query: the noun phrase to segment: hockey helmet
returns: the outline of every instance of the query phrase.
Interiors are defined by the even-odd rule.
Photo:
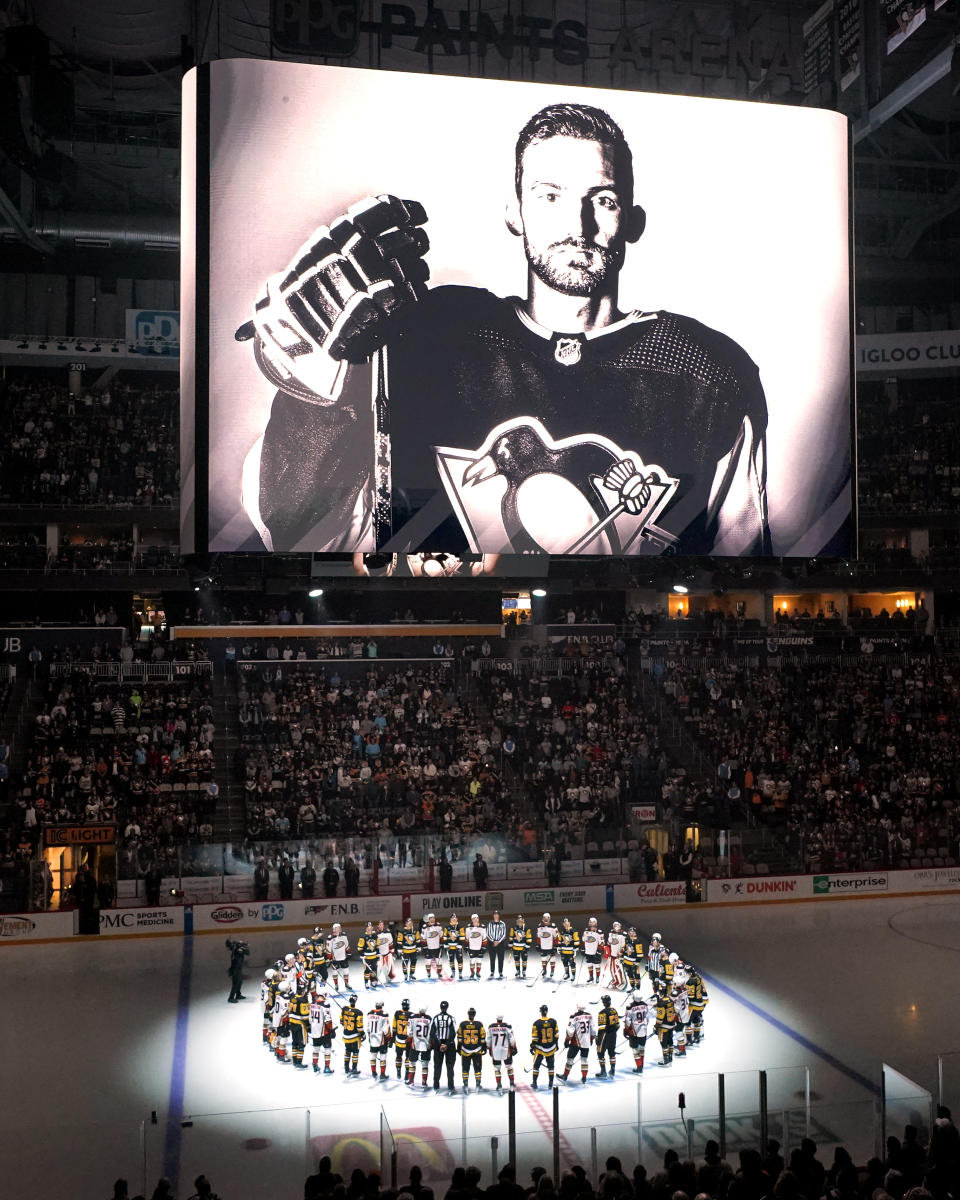
[[[291,964],[295,962],[295,955],[292,953],[288,953],[285,957],[285,961],[287,964]]]
[[[282,993],[286,994],[290,992],[292,985],[289,981],[284,980],[279,986],[278,990]]]
[[[453,913],[449,919],[449,924],[458,924],[458,917],[456,913]]]
[[[545,912],[542,917],[542,922],[549,922],[551,919],[551,915],[547,912]]]
[[[628,934],[636,936],[637,932],[635,925],[628,928]]]
[[[349,1004],[355,1004],[357,1000],[356,994],[351,994],[348,999]]]
[[[662,940],[660,932],[654,932],[651,936],[651,942],[656,941],[658,942]]]
[[[302,937],[297,940],[298,947],[304,947],[308,945],[308,938]]]
[[[315,993],[316,1000],[319,1002],[324,1002],[326,999],[326,995],[324,991],[320,991]]]
[[[476,913],[472,913],[470,919],[472,921],[479,921],[479,915]]]
[[[332,926],[332,932],[337,933],[341,931],[342,927],[340,923],[334,923]]]
[[[503,1013],[499,1011],[496,1015],[496,1021],[502,1023],[504,1020]]]
[[[592,929],[597,928],[598,923],[596,917],[592,917],[588,919],[588,928]]]
[[[601,997],[601,1001],[604,1007],[609,1007],[611,1003],[611,998],[607,993]]]
[[[622,926],[619,921],[615,921],[612,926],[612,932],[622,932]]]
[[[269,967],[265,972],[265,979],[269,981],[275,978],[277,973],[275,969]]]
[[[440,1002],[440,1012],[446,1012],[449,1006],[449,1002],[445,1000]]]
[[[476,1010],[472,1007],[468,1009],[467,1015],[470,1020],[474,1019],[476,1015]]]
[[[518,914],[516,920],[521,923],[525,923],[525,918],[523,913],[519,913],[521,914]]]
[[[426,914],[424,919],[428,922],[435,919],[435,914],[431,912]]]
[[[408,917],[404,924],[404,929],[413,929],[413,921],[411,917]]]
[[[643,999],[642,995],[639,990],[634,990],[631,995],[631,1001],[635,1004],[641,1003]]]
[[[427,1010],[425,1004],[421,1003],[418,1006],[417,1011],[418,1015],[425,1015]]]
[[[668,957],[668,961],[672,964],[676,965],[679,960],[679,955],[675,952],[671,952]]]
[[[368,921],[365,927],[365,931],[373,931],[374,926],[372,921]]]
[[[571,926],[570,917],[565,917],[563,920],[563,926],[565,929]]]
[[[382,1010],[384,1006],[384,1002],[381,1000],[374,1003],[374,1009],[378,1011]]]
[[[548,1006],[545,1004],[541,1005],[539,1010],[542,1016],[548,1014]]]
[[[410,1002],[408,998],[404,998],[401,1002],[401,1009],[405,1011],[409,1011],[410,1007]]]

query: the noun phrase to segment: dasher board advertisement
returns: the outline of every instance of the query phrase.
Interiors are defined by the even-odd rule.
[[[835,112],[767,104],[249,60],[206,64],[185,79],[184,245],[197,247],[183,274],[183,353],[185,518],[209,549],[460,555],[814,555],[852,551],[850,283],[847,120]]]

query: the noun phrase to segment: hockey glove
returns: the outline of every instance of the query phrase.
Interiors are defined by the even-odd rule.
[[[255,339],[255,358],[262,373],[275,386],[301,399],[329,403],[343,362],[358,363],[366,361],[386,342],[388,317],[425,295],[429,269],[423,258],[430,244],[422,227],[428,218],[420,203],[383,195],[359,201],[330,226],[317,228],[286,269],[267,281],[266,294],[256,302],[253,319],[240,327],[235,336],[240,341]]]

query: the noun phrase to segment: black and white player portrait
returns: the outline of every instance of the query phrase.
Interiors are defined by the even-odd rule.
[[[210,548],[456,554],[739,555],[844,552],[851,518],[846,129],[837,114],[728,102],[243,61],[215,64],[211,92]]]

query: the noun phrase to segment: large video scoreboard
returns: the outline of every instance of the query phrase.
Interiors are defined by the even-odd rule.
[[[182,537],[183,548],[478,556],[813,555],[854,552],[848,128],[841,114],[804,108],[641,93],[243,60],[211,63],[184,79]]]

